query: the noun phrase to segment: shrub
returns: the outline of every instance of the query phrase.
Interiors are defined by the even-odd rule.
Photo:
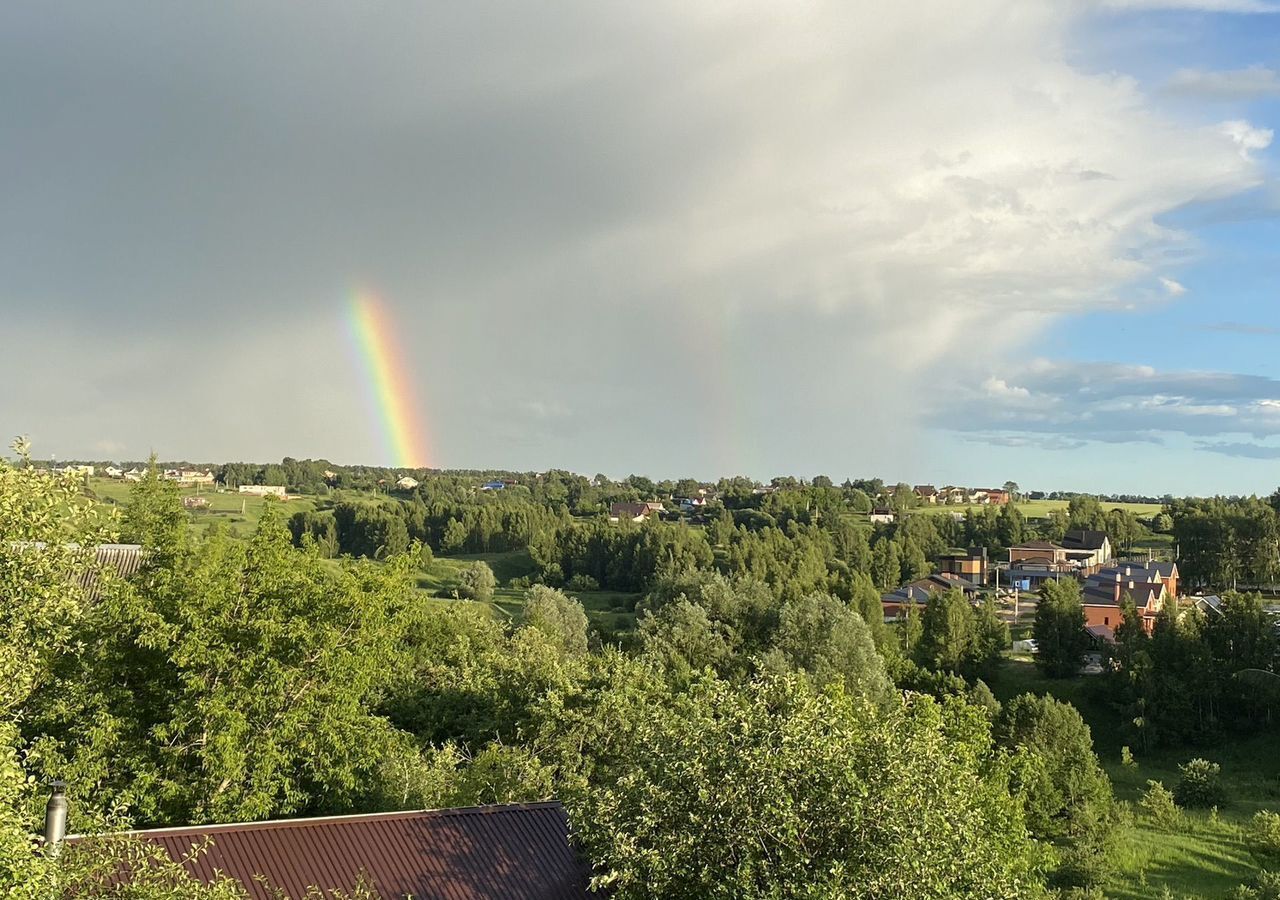
[[[458,592],[461,597],[481,602],[488,602],[493,599],[496,583],[496,579],[490,567],[484,562],[476,562],[462,571],[458,588]]]
[[[1170,828],[1176,825],[1180,818],[1180,812],[1175,802],[1173,793],[1166,789],[1160,781],[1148,780],[1148,789],[1143,795],[1139,803],[1145,815],[1156,825],[1163,828]]]
[[[597,580],[591,576],[586,574],[575,574],[567,580],[564,587],[568,590],[578,592],[587,592],[600,590],[600,586]]]
[[[1187,808],[1205,808],[1222,804],[1225,798],[1221,777],[1220,765],[1197,757],[1179,767],[1180,779],[1174,790],[1174,796],[1178,805]]]
[[[1241,885],[1229,895],[1229,900],[1280,900],[1280,873],[1264,871],[1258,873],[1252,885]]]
[[[1261,868],[1274,870],[1280,867],[1280,814],[1264,810],[1258,812],[1244,829],[1243,836],[1244,844]]]
[[[1125,768],[1137,768],[1137,762],[1133,755],[1129,746],[1125,745],[1121,749],[1120,753],[1121,763]]]

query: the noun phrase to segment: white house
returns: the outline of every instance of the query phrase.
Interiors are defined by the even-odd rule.
[[[282,498],[286,496],[286,489],[284,486],[262,485],[240,485],[238,489],[238,493],[257,496],[277,496]]]
[[[396,487],[401,490],[411,490],[416,488],[419,484],[418,480],[408,476],[403,476],[396,483]]]

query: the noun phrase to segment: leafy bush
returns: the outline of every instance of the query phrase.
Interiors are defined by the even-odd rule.
[[[1137,768],[1137,762],[1133,755],[1130,747],[1126,745],[1121,748],[1120,754],[1121,764],[1126,768]]]
[[[458,589],[459,596],[481,602],[490,602],[493,598],[496,585],[496,579],[490,567],[485,562],[476,562],[462,571]]]
[[[1166,789],[1160,781],[1148,780],[1148,789],[1143,795],[1139,803],[1145,815],[1158,827],[1169,828],[1176,826],[1180,819],[1180,812],[1176,804],[1173,793]]]
[[[587,592],[600,590],[600,586],[597,580],[589,575],[578,573],[569,578],[565,584],[567,590],[578,592]]]
[[[1264,810],[1258,812],[1244,829],[1243,837],[1245,845],[1260,867],[1266,869],[1280,869],[1280,814]]]
[[[1178,805],[1187,808],[1204,808],[1221,805],[1226,800],[1222,783],[1220,765],[1201,758],[1195,758],[1179,767],[1180,779],[1174,790],[1174,797]]]
[[[1229,895],[1229,900],[1280,900],[1280,873],[1264,871],[1258,873],[1252,885],[1241,885]]]

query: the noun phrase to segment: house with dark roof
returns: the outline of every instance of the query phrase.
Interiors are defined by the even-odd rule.
[[[971,547],[966,550],[944,553],[939,557],[938,564],[940,573],[952,575],[965,580],[974,586],[986,586],[989,567],[987,551],[985,547]]]
[[[913,491],[921,503],[932,505],[938,504],[939,499],[939,493],[936,487],[932,485],[915,485]]]
[[[1078,565],[1070,556],[1065,547],[1053,542],[1041,540],[1031,540],[1009,548],[1008,580],[1010,585],[1021,590],[1035,590],[1045,581],[1077,576]]]
[[[1174,603],[1177,597],[1178,573],[1176,563],[1151,561],[1146,563],[1123,562],[1105,568],[1085,577],[1082,592],[1082,599],[1087,625],[1102,625],[1114,629],[1122,620],[1122,604],[1126,598],[1131,598],[1143,621],[1144,628],[1149,634],[1154,627],[1156,617],[1166,604]]]
[[[1066,532],[1060,543],[1067,552],[1069,557],[1078,561],[1083,574],[1091,574],[1112,561],[1112,546],[1105,532],[1094,530],[1078,530]]]
[[[352,892],[363,879],[384,900],[433,900],[566,900],[588,897],[589,868],[570,845],[567,816],[558,802],[544,802],[467,808],[354,815],[146,830],[113,835],[69,837],[68,842],[123,839],[144,841],[162,849],[194,879],[208,884],[220,875],[239,881],[252,900],[274,900],[280,893],[300,899],[316,888],[328,897],[333,891]],[[117,883],[127,883],[128,873],[121,871]]]
[[[923,579],[912,582],[882,596],[882,610],[886,620],[894,620],[904,615],[909,607],[927,605],[931,595],[954,588],[960,589],[971,600],[976,592],[973,584],[964,578],[948,573],[935,573]]]

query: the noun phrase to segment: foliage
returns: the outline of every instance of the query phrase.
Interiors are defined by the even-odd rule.
[[[458,592],[460,597],[482,603],[492,602],[496,585],[496,579],[491,568],[484,561],[478,561],[469,565],[463,570],[459,581]]]
[[[1179,767],[1180,778],[1174,789],[1174,796],[1178,805],[1185,808],[1202,808],[1217,807],[1225,802],[1225,793],[1221,777],[1221,765],[1196,757]]]
[[[1272,870],[1280,869],[1280,813],[1263,810],[1256,813],[1243,831],[1243,839],[1246,847],[1260,867]]]
[[[824,594],[811,594],[798,600],[785,602],[780,611],[778,627],[768,659],[773,669],[780,671],[796,671],[802,673],[818,688],[837,683],[851,696],[865,697],[875,703],[886,703],[893,694],[893,685],[886,673],[882,658],[877,653],[868,628],[859,615],[834,598]]]
[[[1109,817],[1113,803],[1111,784],[1094,753],[1091,732],[1074,706],[1049,697],[1023,694],[1005,703],[996,728],[997,739],[1003,747],[1027,750],[1023,765],[1017,769],[1018,792],[1024,799],[1029,830],[1038,837],[1051,838],[1075,837]]]
[[[1181,814],[1176,804],[1173,793],[1166,789],[1160,780],[1147,780],[1147,788],[1139,802],[1139,806],[1147,817],[1158,827],[1168,829],[1175,827],[1181,818]]]
[[[588,623],[582,605],[558,590],[541,585],[534,585],[525,595],[521,618],[522,625],[539,631],[565,654],[585,654],[588,648]]]
[[[172,571],[146,567],[138,580],[106,595],[83,614],[74,633],[78,651],[60,655],[53,664],[54,683],[33,695],[24,728],[31,746],[30,761],[38,773],[66,777],[81,816],[90,819],[118,806],[131,809],[141,821],[166,823],[241,820],[316,808],[340,809],[355,802],[395,739],[384,720],[370,714],[372,701],[384,685],[399,642],[408,603],[403,565],[331,567],[313,551],[296,551],[277,515],[267,514],[250,542],[218,536],[176,557]]]
[[[1040,856],[1025,832],[1020,807],[1005,789],[1007,758],[991,745],[984,714],[957,701],[941,705],[923,696],[883,711],[839,691],[816,693],[801,678],[779,677],[753,681],[740,690],[717,678],[701,677],[685,692],[673,695],[651,687],[628,666],[620,666],[597,688],[550,711],[549,725],[564,769],[579,772],[566,794],[574,829],[596,868],[596,883],[619,897],[893,897],[1024,896],[1035,893]]]
[[[1072,579],[1060,581],[1046,581],[1041,588],[1033,629],[1033,636],[1037,643],[1036,662],[1048,676],[1060,678],[1072,676],[1078,671],[1082,657],[1090,645],[1090,640],[1084,629],[1085,619],[1079,583]]]

